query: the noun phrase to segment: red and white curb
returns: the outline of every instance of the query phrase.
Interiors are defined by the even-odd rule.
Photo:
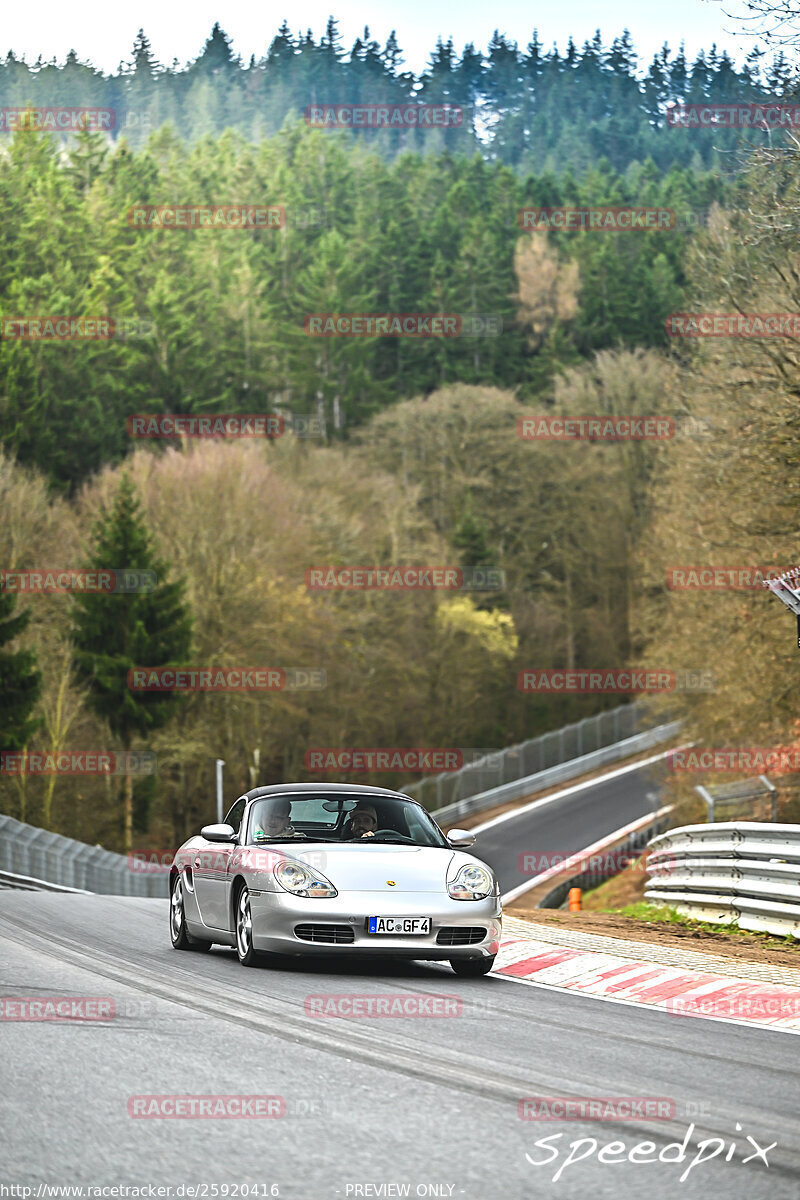
[[[524,982],[539,984],[601,999],[651,1006],[675,1016],[709,1018],[800,1033],[800,988],[739,978],[734,975],[692,970],[606,953],[571,948],[533,939],[511,937],[502,940],[493,975]]]

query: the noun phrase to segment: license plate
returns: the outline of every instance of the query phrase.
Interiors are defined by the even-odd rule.
[[[368,932],[374,934],[420,935],[431,933],[431,918],[413,917],[387,917],[373,916],[368,918]]]

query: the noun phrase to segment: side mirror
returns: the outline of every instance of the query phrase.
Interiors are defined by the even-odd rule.
[[[466,849],[474,845],[477,836],[471,831],[456,828],[449,831],[446,836],[450,846],[457,849]]]
[[[227,823],[205,825],[202,829],[200,836],[208,841],[216,843],[227,843],[235,841],[236,837],[236,832],[232,826]]]

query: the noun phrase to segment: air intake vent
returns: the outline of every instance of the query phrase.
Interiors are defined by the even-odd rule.
[[[483,941],[487,935],[487,930],[483,927],[450,927],[446,926],[439,929],[436,940],[438,945],[453,946],[471,945]]]
[[[294,927],[294,933],[300,939],[308,942],[332,944],[342,944],[353,943],[355,939],[355,934],[352,926],[343,924],[301,924]]]

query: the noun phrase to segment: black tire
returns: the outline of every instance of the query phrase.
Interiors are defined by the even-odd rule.
[[[172,880],[170,892],[170,935],[173,948],[177,950],[185,951],[208,952],[211,947],[211,942],[201,939],[197,939],[187,933],[186,926],[183,892],[183,883],[180,873],[176,873]]]
[[[234,911],[234,924],[237,956],[241,965],[248,967],[255,966],[259,960],[259,954],[253,949],[252,926],[252,916],[250,906],[249,892],[246,885],[242,885],[236,896]]]
[[[487,974],[494,968],[495,956],[476,959],[449,959],[451,967],[456,975],[467,977],[479,977]]]

